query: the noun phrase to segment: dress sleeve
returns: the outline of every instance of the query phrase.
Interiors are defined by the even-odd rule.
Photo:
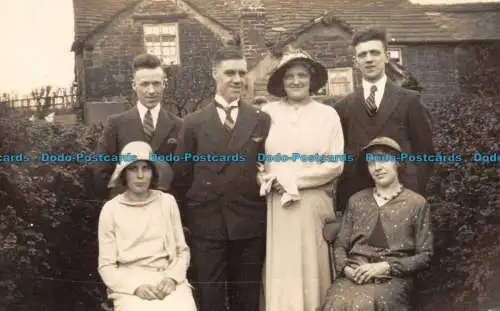
[[[295,178],[296,184],[298,189],[310,188],[324,185],[341,175],[344,165],[344,161],[324,161],[323,163],[319,163],[300,170],[296,173]],[[327,134],[329,146],[327,151],[329,156],[334,156],[332,155],[341,156],[344,152],[344,139],[342,127],[339,116],[335,109],[331,108],[331,118],[329,118],[329,125]]]
[[[419,206],[418,210],[413,219],[413,227],[415,234],[415,255],[406,257],[389,259],[388,262],[391,268],[391,275],[396,276],[407,276],[419,272],[428,268],[433,254],[433,235],[431,225],[430,208],[428,203]]]
[[[133,295],[137,287],[141,285],[133,278],[131,278],[118,268],[117,259],[118,247],[116,241],[116,235],[112,209],[112,205],[105,204],[100,213],[98,228],[98,242],[99,246],[98,265],[98,272],[106,285],[112,292],[123,293]]]
[[[186,243],[181,221],[179,210],[176,201],[172,197],[172,200],[169,200],[171,205],[170,208],[171,223],[173,227],[174,238],[173,240],[175,244],[176,258],[171,267],[165,272],[167,277],[174,279],[177,283],[181,283],[186,279],[187,271],[190,261],[190,252],[189,248]]]
[[[352,204],[351,199],[345,212],[342,220],[341,227],[334,244],[334,248],[335,268],[338,275],[342,275],[345,267],[347,265],[348,253],[351,247],[350,243],[352,232],[353,225]]]

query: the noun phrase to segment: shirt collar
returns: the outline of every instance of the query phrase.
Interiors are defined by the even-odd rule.
[[[364,90],[366,90],[370,91],[371,86],[375,85],[376,86],[378,91],[384,89],[387,81],[387,77],[385,73],[377,82],[373,83],[369,82],[364,79],[362,81],[362,86]]]
[[[236,100],[231,102],[232,103],[228,103],[220,94],[216,94],[215,97],[215,101],[216,101],[224,107],[233,106],[239,107],[238,106],[239,99]]]
[[[137,107],[142,118],[145,115],[148,109],[148,108],[138,101],[137,103]],[[151,110],[151,114],[154,116],[158,115],[161,107],[161,105],[160,103],[155,106],[156,107],[149,109]]]

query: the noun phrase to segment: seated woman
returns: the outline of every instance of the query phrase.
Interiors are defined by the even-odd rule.
[[[375,188],[362,190],[350,198],[334,248],[336,272],[338,277],[328,291],[326,300],[320,310],[325,311],[355,310],[372,311],[401,311],[410,309],[410,299],[413,288],[413,280],[417,272],[428,268],[433,252],[433,237],[431,226],[429,205],[423,197],[408,189],[403,188],[398,179],[398,168],[400,164],[393,157],[402,150],[392,138],[381,137],[373,140],[362,150],[360,160],[366,163],[368,171],[375,183]]]
[[[108,185],[113,187],[119,182],[126,186],[126,191],[105,203],[100,214],[98,232],[99,251],[98,270],[108,290],[109,298],[113,301],[114,311],[162,311],[167,310],[196,311],[191,287],[186,278],[190,257],[190,253],[183,232],[178,207],[172,195],[152,189],[157,181],[159,168],[168,164],[149,161],[149,155],[152,151],[150,146],[144,142],[136,141],[126,145],[121,152],[122,156],[135,156],[133,160],[125,158],[117,165]]]

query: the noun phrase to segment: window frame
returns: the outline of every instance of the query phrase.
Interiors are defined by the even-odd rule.
[[[328,78],[327,82],[323,88],[326,92],[323,94],[316,93],[312,95],[316,98],[332,97],[336,96],[341,97],[345,96],[354,91],[355,85],[354,68],[350,66],[344,66],[346,67],[341,67],[327,68]],[[336,94],[332,93],[331,82],[330,82],[335,72],[341,72],[343,71],[347,71],[348,77],[350,77],[348,83],[350,84],[348,87],[349,90],[342,94]]]
[[[404,65],[403,48],[398,46],[391,46],[387,48],[387,51],[389,55],[389,58],[394,60],[395,59],[390,56],[391,52],[399,52],[399,61],[395,61],[400,65],[402,66]]]
[[[180,66],[181,64],[180,48],[179,31],[179,23],[175,22],[162,22],[160,23],[143,23],[142,32],[143,30],[143,43],[145,51],[159,57],[162,61],[162,66]],[[162,35],[161,30],[162,26],[174,26],[175,28],[174,32],[175,38],[175,54],[176,59],[174,64],[168,64],[163,61],[163,55],[158,55],[152,52],[148,52],[151,47],[146,40],[147,37],[146,30],[147,27],[158,28],[158,32],[160,36]],[[162,41],[160,41],[160,47],[162,47]],[[167,35],[171,35],[170,33]]]

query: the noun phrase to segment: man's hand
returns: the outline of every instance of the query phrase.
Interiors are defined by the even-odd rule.
[[[134,294],[142,299],[148,300],[163,299],[163,295],[160,290],[159,290],[154,286],[146,284],[142,284],[144,285],[140,285],[135,291]]]
[[[359,284],[364,284],[370,280],[374,277],[384,275],[389,275],[390,269],[390,265],[386,262],[379,262],[381,263],[364,264],[356,268],[353,275],[355,281]]]
[[[176,281],[169,277],[165,277],[157,286],[157,290],[159,290],[162,294],[162,299],[172,293],[176,288]]]

